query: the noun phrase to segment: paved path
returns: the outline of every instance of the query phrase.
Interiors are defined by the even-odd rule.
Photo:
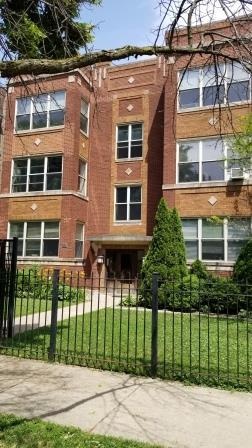
[[[73,425],[92,432],[119,436],[157,443],[172,448],[252,448],[252,393],[231,392],[201,387],[184,386],[180,383],[134,377],[127,375],[89,369],[0,356],[0,412],[11,413],[27,417],[38,417],[62,424]]]
[[[68,306],[64,306],[64,308],[58,308],[57,317],[57,321],[62,321],[74,317],[81,315],[84,313],[90,313],[92,306],[92,311],[96,311],[98,308],[98,303],[100,309],[107,307],[115,306],[119,304],[121,299],[117,295],[113,298],[112,294],[108,294],[100,293],[97,291],[92,291],[92,300],[89,293],[84,304],[83,302],[76,305]],[[15,319],[14,328],[14,335],[29,330],[43,327],[51,324],[51,310],[47,310],[49,311],[38,313],[33,314],[35,315],[30,314],[26,316],[19,317]]]

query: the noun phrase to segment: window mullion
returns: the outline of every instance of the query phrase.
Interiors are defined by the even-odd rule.
[[[128,185],[127,190],[127,221],[131,220],[130,219],[130,188]]]
[[[43,256],[43,252],[44,240],[44,221],[42,221],[41,224],[41,228],[40,243],[40,256]]]
[[[49,126],[49,121],[50,105],[50,94],[48,94],[47,101],[47,129]]]
[[[47,179],[48,163],[48,157],[45,157],[44,160],[44,166],[43,181],[43,191],[46,191],[47,189]]]
[[[24,257],[26,254],[26,246],[27,230],[27,222],[24,222],[23,231],[23,249],[22,253]]]
[[[33,116],[34,106],[33,101],[33,97],[31,97],[30,102],[31,102],[30,107],[30,131],[33,127],[33,123],[32,122]]]
[[[199,154],[198,152],[199,160],[199,182],[202,182],[203,181],[202,177],[203,167],[202,165],[203,161],[203,146],[202,141],[199,141],[199,150],[198,148]]]
[[[198,219],[198,253],[199,257],[198,255],[199,260],[202,260],[202,219],[200,219],[202,218]]]
[[[128,158],[131,158],[131,149],[132,133],[132,126],[131,123],[128,127]]]
[[[223,228],[224,246],[224,260],[225,262],[228,261],[228,221],[226,217],[223,222]]]
[[[27,160],[27,172],[26,187],[26,192],[29,192],[29,184],[30,174],[31,160],[29,157]]]

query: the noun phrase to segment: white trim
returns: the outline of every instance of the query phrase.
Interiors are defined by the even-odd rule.
[[[138,183],[139,184],[135,184],[125,185],[123,184],[114,186],[114,224],[120,224],[129,223],[127,224],[141,223],[142,221],[142,185]],[[130,205],[133,204],[140,204],[141,206],[141,219],[134,220],[130,220]],[[140,187],[140,193],[141,195],[140,202],[130,202],[130,191],[131,187]],[[119,205],[126,205],[126,211],[127,219],[125,220],[116,220],[116,206]],[[118,203],[116,202],[117,188],[126,188],[127,190],[127,194],[126,203]]]
[[[116,162],[132,161],[139,160],[143,160],[144,148],[144,122],[142,121],[138,121],[134,122],[118,123],[116,125],[116,130],[115,159]],[[132,146],[131,148],[132,140],[132,125],[138,125],[136,124],[141,124],[142,128],[142,134],[141,138],[142,144],[142,156],[138,157],[131,157],[131,152]],[[128,140],[125,140],[125,143],[128,143],[128,157],[124,158],[118,158],[117,155],[118,136],[118,130],[119,126],[128,126]],[[133,140],[133,142],[135,141],[139,141],[137,140]]]

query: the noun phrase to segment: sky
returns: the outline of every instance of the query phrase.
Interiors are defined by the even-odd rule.
[[[83,8],[81,16],[82,20],[96,24],[98,27],[95,32],[95,39],[93,43],[94,49],[98,50],[119,47],[127,44],[144,45],[152,44],[155,40],[155,36],[152,32],[155,26],[159,12],[155,7],[157,3],[156,0],[103,0],[101,7]]]

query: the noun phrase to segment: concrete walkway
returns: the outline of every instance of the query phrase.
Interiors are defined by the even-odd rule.
[[[80,303],[77,305],[65,306],[62,308],[58,308],[57,317],[57,321],[60,322],[67,319],[88,313],[92,311],[96,311],[98,308],[101,309],[118,305],[120,302],[120,297],[116,296],[113,298],[112,294],[105,294],[94,290],[92,293],[92,299],[89,293],[85,301]],[[49,311],[44,312],[26,315],[16,318],[14,324],[14,335],[33,329],[40,328],[51,324],[51,310],[47,310]]]
[[[11,413],[27,417],[37,417],[57,423],[76,426],[89,431],[156,443],[172,448],[252,448],[252,393],[231,392],[201,387],[184,386],[180,383],[134,377],[128,375],[105,372],[79,367],[60,365],[0,356],[0,412]]]

